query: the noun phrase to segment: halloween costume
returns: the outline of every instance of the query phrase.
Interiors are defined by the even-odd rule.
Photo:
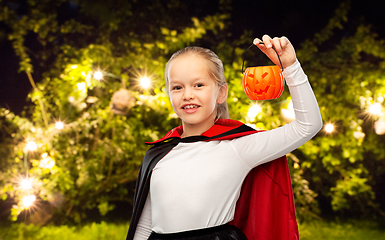
[[[152,143],[154,146],[146,154],[138,178],[134,203],[134,209],[127,239],[147,239],[151,230],[157,233],[172,233],[213,227],[225,224],[231,221],[241,229],[251,239],[278,239],[270,238],[278,232],[282,239],[297,239],[298,235],[290,179],[285,158],[275,161],[269,165],[257,166],[282,156],[298,147],[308,140],[317,133],[322,125],[317,104],[306,76],[303,72],[298,62],[285,69],[285,76],[291,92],[297,120],[283,127],[263,132],[258,132],[237,121],[229,120],[218,120],[214,126],[200,136],[194,136],[181,139],[180,134],[184,131],[181,127],[171,130],[164,138]],[[246,194],[246,198],[239,196],[244,181],[242,195]],[[251,180],[244,180],[247,175],[252,176]],[[256,207],[253,202],[260,204]],[[246,213],[247,218],[240,212]]]

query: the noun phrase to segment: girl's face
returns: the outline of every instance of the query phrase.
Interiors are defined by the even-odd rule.
[[[217,103],[221,103],[226,100],[227,94],[227,86],[219,88],[214,79],[210,76],[205,60],[200,57],[193,54],[188,54],[179,56],[171,62],[168,71],[170,99],[172,105],[175,112],[182,121],[184,129],[194,129],[201,133],[209,129],[214,123],[216,115],[216,107]]]

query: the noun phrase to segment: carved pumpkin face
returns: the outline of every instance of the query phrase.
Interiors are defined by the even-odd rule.
[[[247,67],[243,75],[242,83],[244,91],[248,97],[252,100],[267,100],[274,99],[278,98],[282,94],[284,86],[284,81],[282,71],[278,66],[263,66],[259,67]]]

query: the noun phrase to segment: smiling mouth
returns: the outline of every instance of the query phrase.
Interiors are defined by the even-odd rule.
[[[201,106],[192,104],[190,105],[186,105],[181,108],[183,109],[191,109],[198,108]]]

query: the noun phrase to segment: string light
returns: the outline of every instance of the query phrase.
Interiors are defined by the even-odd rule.
[[[324,128],[327,133],[332,133],[334,130],[334,125],[330,123],[326,124]]]
[[[379,115],[381,113],[382,109],[382,107],[380,103],[375,103],[370,106],[369,107],[369,112],[373,115]]]
[[[60,130],[64,128],[64,123],[60,121],[56,122],[55,125],[56,129]]]
[[[26,149],[29,151],[35,151],[37,148],[37,146],[35,142],[31,141],[29,141],[26,146]]]
[[[140,77],[139,80],[139,82],[142,88],[147,89],[151,87],[151,81],[149,77]]]
[[[256,105],[251,106],[248,111],[247,116],[251,119],[249,120],[254,121],[255,118],[262,110],[261,106],[258,104],[254,104]]]
[[[93,77],[97,80],[99,80],[99,81],[103,79],[103,73],[102,72],[98,70],[99,71],[94,72],[94,73]]]
[[[23,191],[27,191],[33,189],[33,181],[32,183],[33,179],[32,178],[28,178],[28,177],[24,179],[22,178],[20,182],[19,181],[20,189],[22,189]]]
[[[23,207],[27,209],[31,207],[36,199],[35,195],[27,195],[29,196],[25,196],[22,200],[21,202]]]

